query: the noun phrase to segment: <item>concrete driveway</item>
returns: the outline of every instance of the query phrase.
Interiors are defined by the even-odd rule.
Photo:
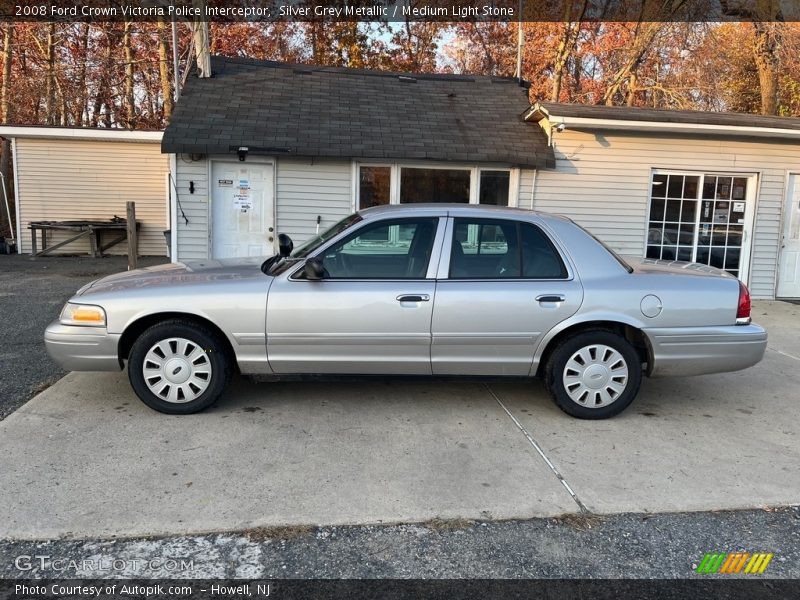
[[[134,397],[124,374],[70,374],[0,423],[0,538],[106,537],[232,530],[288,525],[414,522],[435,519],[499,519],[549,516],[586,511],[600,513],[680,511],[800,504],[800,420],[796,419],[800,371],[800,306],[778,302],[758,302],[753,317],[770,331],[770,347],[762,364],[744,372],[678,380],[646,380],[639,398],[623,415],[611,420],[595,422],[573,420],[556,409],[538,382],[372,381],[344,383],[254,383],[238,380],[224,402],[203,414],[171,418],[149,410]]]

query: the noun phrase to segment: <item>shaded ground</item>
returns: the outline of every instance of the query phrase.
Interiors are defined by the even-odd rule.
[[[129,540],[20,542],[0,541],[0,578],[65,577],[298,578],[661,578],[711,577],[694,573],[705,552],[771,552],[775,554],[764,575],[755,577],[800,578],[800,511],[797,507],[773,511],[745,511],[649,515],[625,514],[615,516],[496,522],[441,521],[418,525],[329,527],[256,530],[245,533]],[[18,556],[49,556],[43,569],[20,570],[14,565]],[[81,562],[91,560],[106,567],[54,570],[49,561],[59,559]],[[168,557],[191,567],[167,569],[160,566]],[[144,563],[155,560],[160,564],[154,570]]]
[[[97,278],[127,269],[127,257],[118,256],[96,259],[89,257],[44,257],[33,259],[26,255],[0,255],[0,383],[0,421],[40,391],[54,382],[65,374],[46,354],[43,341],[43,332],[47,325],[56,318],[63,305],[79,287]],[[139,260],[140,266],[148,266],[168,261],[167,257],[146,257]]]

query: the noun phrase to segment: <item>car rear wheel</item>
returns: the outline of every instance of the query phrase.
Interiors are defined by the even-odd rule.
[[[593,330],[579,333],[562,341],[554,351],[548,362],[545,375],[547,387],[555,403],[560,409],[574,417],[586,419],[603,419],[617,415],[630,405],[638,393],[642,377],[641,360],[637,351],[627,340],[613,332],[601,330]]]
[[[229,382],[231,374],[231,361],[219,336],[208,328],[198,324],[182,320],[170,320],[155,325],[145,330],[135,342],[130,352],[128,366],[129,380],[138,397],[148,406],[163,413],[172,414],[189,414],[201,411],[210,406],[220,397]]]

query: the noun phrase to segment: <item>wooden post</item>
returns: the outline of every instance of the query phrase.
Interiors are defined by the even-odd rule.
[[[135,213],[135,203],[130,201],[126,203],[126,208],[128,251],[128,269],[132,270],[137,268],[137,260],[138,248],[137,233]]]

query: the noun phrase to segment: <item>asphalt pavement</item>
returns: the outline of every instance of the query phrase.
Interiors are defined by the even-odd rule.
[[[84,284],[100,277],[127,269],[127,256],[110,256],[96,259],[86,256],[64,256],[32,258],[27,255],[0,255],[0,382],[0,421],[41,391],[66,374],[46,354],[43,341],[44,328],[57,317],[64,303]],[[141,257],[139,261],[140,266],[150,266],[168,261],[167,257]]]
[[[497,522],[443,521],[385,526],[314,527],[252,530],[243,533],[112,540],[58,540],[38,542],[0,541],[0,578],[212,578],[445,578],[449,579],[472,578],[747,578],[740,576],[696,574],[696,570],[706,552],[763,552],[775,555],[760,578],[800,578],[800,511],[797,507],[770,511],[760,510],[650,515],[636,514]]]

